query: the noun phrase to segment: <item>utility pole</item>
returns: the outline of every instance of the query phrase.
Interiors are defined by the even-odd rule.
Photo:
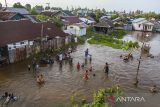
[[[142,52],[144,51],[142,51],[144,47],[145,43],[145,39],[144,41],[145,37],[146,36],[147,37],[149,36],[145,35],[145,33],[142,33],[143,39],[143,41],[141,49],[140,58],[138,59],[139,63],[138,61],[138,66],[136,76],[136,82],[134,83],[137,87],[139,81],[138,80],[139,69],[140,67],[142,56]]]
[[[49,6],[47,7],[50,7],[50,3],[45,3]]]
[[[7,1],[5,0],[5,3],[7,9]]]
[[[41,40],[40,38],[41,42],[41,52],[43,48],[43,37],[44,27],[42,22],[41,31]]]

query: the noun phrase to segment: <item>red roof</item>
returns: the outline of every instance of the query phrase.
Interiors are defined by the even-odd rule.
[[[80,17],[74,16],[65,16],[61,18],[65,21],[63,22],[65,22],[69,24],[79,23],[83,22],[78,18]]]
[[[22,20],[18,21],[10,21],[0,22],[0,46],[5,45],[11,43],[13,43],[25,40],[33,40],[41,36],[41,33],[42,23],[33,23],[29,20]],[[44,27],[44,32],[43,36],[48,36],[52,38],[57,37],[55,36],[65,37],[66,35],[62,30],[56,27],[53,23],[49,22],[45,22],[43,23]]]

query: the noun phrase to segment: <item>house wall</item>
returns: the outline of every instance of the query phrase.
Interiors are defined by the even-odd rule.
[[[146,25],[143,25],[143,30],[145,31],[149,31],[150,33],[153,29],[153,25],[151,25],[147,24],[148,25],[144,24]]]
[[[135,23],[133,23],[133,26],[134,30],[141,31],[143,31],[143,23],[147,21],[145,20],[143,20],[143,21]]]
[[[153,29],[153,25],[149,24],[146,24],[144,23],[148,21],[146,20],[141,21],[136,23],[133,23],[133,29],[139,31],[152,31]]]
[[[61,47],[65,45],[66,40],[70,41],[68,40],[70,39],[66,39],[65,37],[56,37],[58,38],[53,38],[46,41],[43,41],[42,46],[40,42],[36,41],[28,41],[28,40],[15,43],[9,44],[7,45],[8,49],[7,48],[8,52],[8,57],[9,63],[13,63],[21,61],[27,58],[32,55],[41,51],[41,49],[45,51],[45,50],[50,49],[56,49]]]
[[[77,36],[81,36],[86,35],[86,28],[82,28],[78,26],[74,25],[69,25],[68,27],[67,25],[67,30],[71,31],[69,32]]]

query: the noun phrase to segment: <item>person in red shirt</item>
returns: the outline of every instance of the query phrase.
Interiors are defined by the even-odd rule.
[[[80,68],[80,63],[78,61],[77,65],[77,69],[79,72]]]

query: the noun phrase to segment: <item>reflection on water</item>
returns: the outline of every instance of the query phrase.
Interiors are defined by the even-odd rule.
[[[125,36],[124,36],[123,40],[127,41],[132,40],[133,41],[137,41],[141,43],[144,42],[149,43],[150,47],[151,45],[150,53],[156,56],[160,55],[160,33],[156,33],[146,32],[132,31],[130,32]],[[149,37],[145,37],[145,35],[149,35]]]
[[[117,49],[113,49],[109,47],[97,45],[90,45],[86,43],[77,47],[77,51],[72,54],[73,60],[73,64],[68,62],[63,62],[62,67],[57,61],[51,66],[40,68],[39,72],[42,73],[45,77],[46,82],[44,86],[40,87],[37,85],[36,80],[34,76],[32,71],[28,71],[27,68],[28,63],[27,61],[15,64],[10,65],[2,68],[0,68],[0,96],[6,91],[15,93],[19,98],[18,102],[12,104],[8,104],[12,107],[63,107],[62,105],[66,106],[66,102],[70,102],[69,97],[75,93],[77,93],[84,96],[82,97],[89,99],[92,97],[92,93],[100,88],[107,87],[115,84],[119,84],[125,92],[148,92],[149,87],[155,84],[159,87],[160,85],[160,71],[159,73],[160,67],[159,65],[160,61],[159,57],[153,59],[149,58],[145,58],[142,62],[140,67],[139,76],[138,74],[139,83],[137,89],[133,84],[136,77],[136,72],[138,64],[139,52],[135,51],[131,52],[133,53],[134,60],[130,62],[126,63],[119,57],[122,53],[123,55],[129,52]],[[86,62],[85,68],[93,67],[93,72],[90,72],[89,73],[89,80],[86,82],[82,79],[84,74],[84,70],[77,71],[76,66],[77,62],[84,63]],[[89,47],[89,52],[92,56],[92,60],[91,64],[86,61],[84,57],[84,51]],[[104,66],[106,62],[111,63],[110,68],[108,79],[103,70]],[[160,37],[155,35],[149,42],[156,40],[157,41],[156,37]],[[96,75],[94,78],[93,73]]]

